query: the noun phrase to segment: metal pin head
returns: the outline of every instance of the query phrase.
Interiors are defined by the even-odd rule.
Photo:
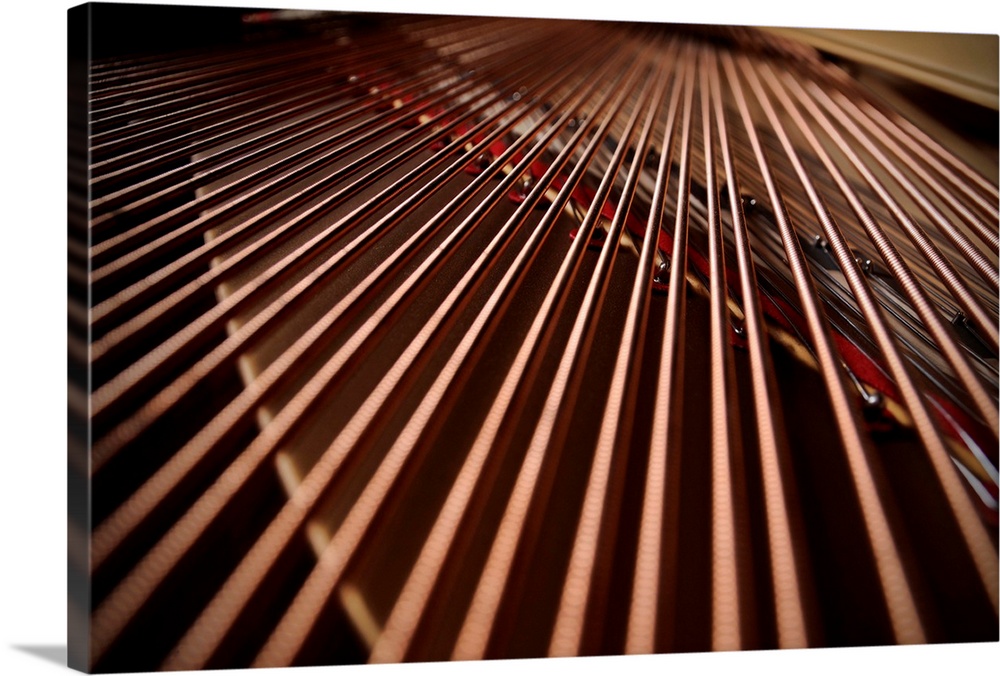
[[[527,197],[530,191],[535,184],[535,178],[530,174],[523,174],[518,180],[515,187],[515,190],[519,197],[523,199]]]
[[[477,175],[488,169],[495,159],[491,152],[487,150],[483,152],[479,155],[466,167],[466,171],[471,174]]]
[[[669,260],[666,260],[657,267],[653,280],[657,284],[667,284],[669,281],[669,275],[671,266]]]
[[[857,250],[852,249],[853,256],[857,264],[865,275],[871,275],[874,271],[874,264],[872,260]]]
[[[866,395],[863,399],[863,405],[866,410],[875,411],[881,410],[884,404],[884,397],[880,391],[866,391]]]
[[[666,259],[657,266],[652,281],[652,290],[654,294],[661,295],[665,295],[668,291],[671,263],[669,259]]]
[[[591,235],[591,242],[603,242],[607,237],[607,232],[608,222],[604,217],[600,217],[595,225]]]

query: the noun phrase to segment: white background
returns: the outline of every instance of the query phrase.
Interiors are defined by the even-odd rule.
[[[65,351],[66,302],[65,149],[66,136],[65,67],[66,10],[75,3],[60,2],[13,4],[0,5],[0,48],[3,52],[0,86],[0,265],[2,304],[0,391],[0,455],[0,676],[63,673],[66,638]],[[991,33],[998,33],[998,11],[993,0],[951,0],[935,3],[836,0],[819,7],[817,3],[741,2],[726,0],[645,3],[638,0],[616,0],[603,3],[592,0],[518,0],[480,5],[454,0],[422,0],[406,5],[401,0],[268,2],[173,2],[161,0],[160,4],[266,6],[281,8],[402,11],[756,25],[780,25]],[[535,674],[621,671],[695,673],[722,671],[729,673],[934,673],[952,676],[994,673],[1000,657],[1000,643],[959,646],[922,646],[906,648],[796,651],[597,659],[271,670],[283,676],[322,674],[373,676],[380,674],[501,674],[515,670]]]

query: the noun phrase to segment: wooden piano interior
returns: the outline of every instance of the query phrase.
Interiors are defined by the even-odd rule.
[[[71,666],[110,671],[986,641],[998,640],[997,524],[998,338],[996,73],[967,78],[961,92],[836,48],[813,35],[743,28],[562,21],[92,5],[71,12],[71,26],[92,31],[70,64],[71,131],[69,253]],[[967,36],[958,43],[997,57],[997,36]],[[111,38],[105,24],[125,15],[136,34]]]

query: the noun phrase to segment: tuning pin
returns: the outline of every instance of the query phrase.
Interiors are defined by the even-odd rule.
[[[879,411],[883,408],[884,402],[884,398],[881,392],[877,391],[869,391],[863,387],[863,404],[866,409],[874,411]]]
[[[874,273],[874,265],[873,261],[856,250],[852,250],[856,262],[866,276]]]
[[[849,379],[861,398],[863,413],[868,418],[876,417],[883,409],[885,403],[884,396],[877,390],[871,391],[863,384],[855,373],[843,360],[841,364],[847,374]]]
[[[531,189],[535,184],[535,178],[530,174],[523,174],[519,179],[516,185],[516,190],[522,198],[526,198]]]
[[[669,281],[669,274],[671,266],[669,259],[661,263],[657,268],[656,273],[654,276],[654,282],[660,284],[667,284]]]
[[[747,349],[747,333],[743,319],[734,316],[730,318],[730,324],[733,334],[730,341],[734,348],[743,349]]]
[[[466,168],[467,173],[474,175],[478,175],[489,168],[495,159],[490,151],[483,151],[480,155],[475,158]]]
[[[588,244],[588,248],[595,249],[600,249],[607,238],[608,234],[604,227],[606,222],[602,217],[595,226],[591,234]]]
[[[669,258],[658,265],[654,274],[652,282],[652,289],[653,293],[660,295],[667,293],[669,288],[669,281],[671,264]]]
[[[536,181],[530,173],[525,173],[517,181],[514,187],[509,194],[510,199],[516,203],[520,204],[527,198]]]

